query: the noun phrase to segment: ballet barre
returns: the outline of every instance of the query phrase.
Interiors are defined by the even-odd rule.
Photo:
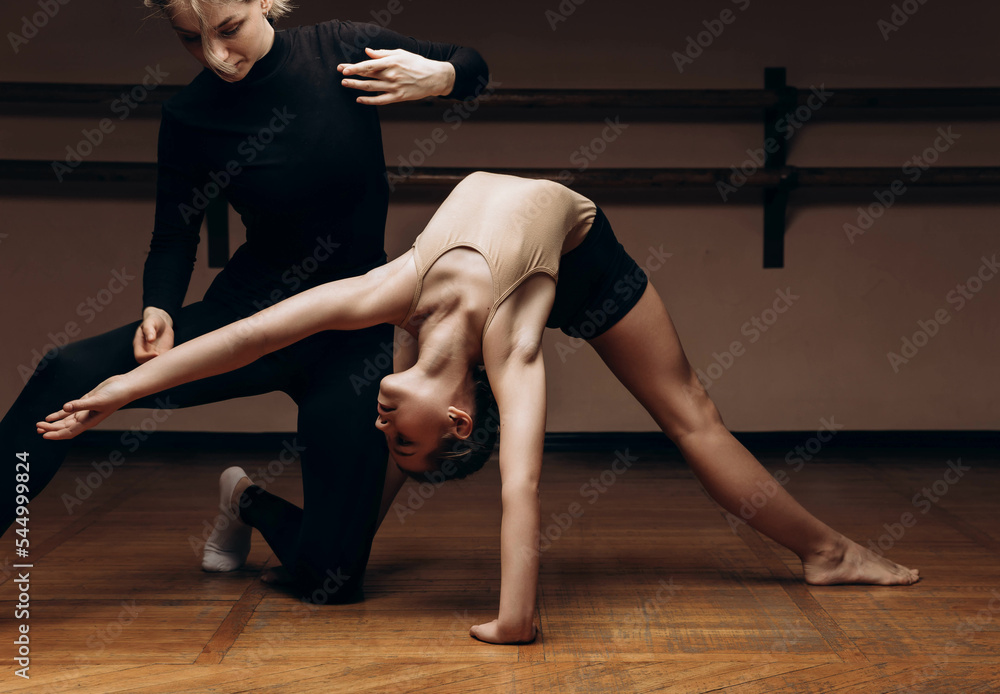
[[[951,119],[1000,120],[1000,87],[884,88],[795,87],[787,84],[785,67],[765,68],[763,89],[672,89],[650,90],[488,89],[479,97],[461,102],[433,98],[380,109],[382,121],[440,120],[450,109],[463,108],[478,121],[562,122],[602,120],[610,107],[633,122],[744,122],[761,121],[763,129],[762,157],[749,168],[595,168],[572,172],[572,181],[565,181],[565,169],[529,168],[491,168],[498,173],[559,180],[579,189],[647,192],[717,190],[716,200],[728,201],[727,193],[755,190],[763,207],[763,268],[783,268],[788,204],[795,189],[891,188],[901,180],[899,167],[800,167],[786,164],[792,142],[807,123],[822,121],[910,121],[945,116]],[[0,116],[107,117],[111,105],[129,93],[131,85],[0,82]],[[86,161],[69,178],[76,193],[147,196],[155,195],[156,162]],[[1000,166],[931,167],[905,187],[966,189],[994,196],[1000,183]],[[0,159],[0,179],[7,190],[39,194],[66,195],[66,188],[47,185],[55,182],[50,161]],[[228,203],[219,195],[206,207],[210,267],[222,267],[228,259]],[[414,167],[412,174],[393,180],[409,190],[451,187],[476,168]],[[158,119],[162,104],[184,85],[162,85],[146,92],[129,116]]]

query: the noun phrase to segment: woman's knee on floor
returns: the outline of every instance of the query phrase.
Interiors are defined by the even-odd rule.
[[[347,566],[323,567],[303,562],[292,571],[295,582],[295,586],[303,601],[315,605],[354,603],[363,600],[363,589],[364,567]]]

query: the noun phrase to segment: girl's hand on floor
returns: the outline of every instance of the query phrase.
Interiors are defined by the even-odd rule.
[[[174,332],[169,314],[159,308],[147,307],[144,312],[143,321],[136,331],[133,341],[134,355],[137,363],[141,364],[166,352],[174,346]]]
[[[355,79],[342,79],[343,86],[368,92],[382,92],[376,95],[358,97],[356,102],[367,105],[382,105],[399,102],[417,100],[432,96],[444,96],[451,92],[454,87],[455,72],[452,64],[445,61],[435,61],[402,49],[383,50],[366,47],[366,53],[374,59],[352,64],[345,63],[337,66],[344,76],[353,75],[372,78],[363,80]]]
[[[70,439],[91,428],[133,399],[123,375],[116,375],[104,381],[83,397],[65,404],[62,409],[47,416],[44,421],[36,423],[36,430],[43,438],[51,440],[61,440]]]
[[[486,624],[472,626],[470,629],[470,635],[477,639],[488,643],[501,644],[519,644],[530,643],[536,638],[537,632],[533,622],[531,625],[530,634],[522,633],[515,633],[503,630],[499,624],[499,620],[495,620]]]

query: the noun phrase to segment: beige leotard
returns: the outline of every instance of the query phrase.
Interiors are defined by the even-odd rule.
[[[436,260],[449,250],[458,247],[472,248],[483,256],[491,269],[494,300],[483,328],[484,338],[498,307],[522,282],[535,273],[546,273],[556,280],[564,241],[572,231],[589,228],[596,216],[596,205],[589,199],[554,181],[524,178],[486,172],[474,172],[460,182],[442,204],[412,246],[418,277],[412,301],[404,323],[410,319],[418,304],[425,275]]]

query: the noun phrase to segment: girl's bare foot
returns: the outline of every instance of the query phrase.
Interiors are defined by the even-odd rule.
[[[842,535],[832,549],[815,553],[803,558],[803,565],[806,582],[813,585],[856,584],[894,585],[911,585],[919,580],[919,571],[905,567],[889,560],[861,546]]]
[[[284,567],[280,565],[280,567],[271,568],[267,569],[261,574],[260,579],[263,582],[275,585],[282,585],[292,583],[292,577]]]

